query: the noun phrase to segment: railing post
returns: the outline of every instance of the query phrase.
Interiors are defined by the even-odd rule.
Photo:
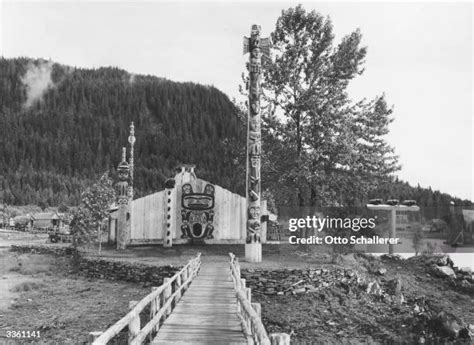
[[[88,340],[87,344],[90,345],[101,335],[104,333],[100,331],[93,331],[95,332],[90,332],[88,336]]]
[[[128,327],[129,333],[128,340],[128,344],[130,344],[140,331],[140,317],[138,313],[136,313],[132,319],[130,321]],[[138,302],[139,301],[130,301],[129,304],[129,309],[132,310]]]
[[[153,320],[157,312],[159,311],[160,307],[159,302],[160,304],[160,298],[159,300],[160,295],[159,295],[152,299],[150,307],[150,320]],[[158,330],[159,328],[159,322],[153,329],[149,336],[150,342],[152,341],[153,337]],[[157,287],[152,287],[151,289],[153,293],[155,291],[159,288]]]
[[[290,335],[289,335],[285,333],[274,333],[270,334],[270,341],[271,345],[290,345]]]
[[[244,288],[244,292],[247,300],[250,305],[251,303],[251,288]],[[251,319],[249,316],[248,321],[248,328],[253,332]]]
[[[251,303],[252,308],[254,309],[258,317],[261,319],[261,304],[259,303]]]
[[[258,319],[262,320],[261,319],[261,304],[259,303],[251,303],[252,308],[253,308],[256,313],[258,317]]]
[[[184,285],[183,290],[184,293],[187,289],[187,283],[186,283],[188,278],[187,271],[188,270],[184,270],[182,273],[182,284]]]
[[[240,265],[238,259],[236,259],[235,262],[235,266],[237,273],[239,277],[241,276]]]
[[[168,284],[164,290],[163,296],[164,296],[163,304],[167,303],[169,299],[172,294],[172,287],[170,282],[171,278],[164,278],[164,284]],[[167,317],[171,314],[172,308],[171,304],[166,310],[167,311],[163,314]]]
[[[246,283],[246,279],[242,278],[240,280],[240,289],[242,289],[245,293]]]
[[[178,303],[181,298],[181,290],[180,290],[182,283],[181,279],[181,275],[179,274],[176,279],[175,281],[176,283],[176,288],[177,294],[175,298],[175,306]]]

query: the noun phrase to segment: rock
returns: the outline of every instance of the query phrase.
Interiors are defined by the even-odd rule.
[[[385,268],[381,268],[377,270],[376,273],[376,274],[381,275],[385,275],[387,271],[387,269]]]
[[[431,268],[432,273],[437,276],[439,277],[443,277],[456,278],[456,275],[454,271],[451,267],[445,266],[441,266],[433,265]]]
[[[296,288],[298,289],[293,290],[293,294],[299,294],[304,293],[306,292],[306,288]]]
[[[458,322],[456,318],[452,315],[442,311],[436,317],[435,321],[437,322],[441,329],[443,331],[451,337],[453,338],[457,338],[461,329],[461,327]]]
[[[345,274],[347,277],[351,278],[355,276],[356,274],[356,272],[352,271],[346,271]]]
[[[388,260],[399,261],[403,259],[400,255],[396,254],[384,254],[379,257],[383,260]]]
[[[465,290],[466,291],[470,292],[474,292],[474,284],[471,283],[466,280],[462,280],[460,284],[461,288]]]
[[[370,282],[367,287],[366,292],[368,294],[382,295],[382,291],[378,283],[376,282]]]
[[[449,256],[450,255],[442,255],[438,256],[435,256],[431,257],[430,262],[431,263],[433,263],[439,266],[448,266],[452,268],[455,265]]]
[[[399,293],[401,294],[399,294],[395,296],[394,295],[393,301],[394,301],[398,304],[403,304],[405,302],[405,298],[404,298],[403,294]]]
[[[396,295],[400,294],[402,289],[402,283],[400,278],[393,278],[395,279],[388,280],[386,284],[386,287],[391,294]]]
[[[346,286],[350,285],[349,284],[349,280],[345,278],[344,278],[340,280],[341,285]]]
[[[357,282],[358,286],[363,287],[367,285],[366,279],[363,277],[357,277]]]
[[[465,327],[461,329],[458,334],[458,337],[464,339],[470,339],[472,338],[471,333],[468,328],[469,327]]]
[[[460,269],[459,267],[459,272],[465,275],[469,275],[468,276],[472,275],[472,269],[469,267],[461,267]]]

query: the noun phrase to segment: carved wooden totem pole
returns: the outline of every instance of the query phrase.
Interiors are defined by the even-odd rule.
[[[270,49],[271,43],[270,38],[260,38],[261,27],[258,25],[252,25],[250,38],[244,36],[244,54],[250,53],[248,66],[249,74],[249,106],[247,144],[247,178],[246,182],[247,188],[247,221],[246,225],[247,234],[245,248],[245,260],[251,262],[261,262],[262,258],[262,250],[260,234],[261,230],[260,208],[261,200],[260,186],[261,186],[260,175],[261,153],[261,117],[260,113],[261,77],[261,71],[262,67],[261,62],[262,57],[270,58]]]
[[[133,122],[131,122],[130,129],[130,134],[128,138],[128,141],[130,145],[130,152],[129,167],[130,175],[129,194],[130,200],[133,200],[134,188],[134,146],[136,139],[135,134],[135,130]]]
[[[130,239],[130,201],[129,178],[130,167],[126,159],[126,148],[123,146],[122,153],[122,160],[117,169],[119,182],[117,184],[117,203],[119,208],[118,211],[118,224],[116,237],[117,249],[125,249]]]

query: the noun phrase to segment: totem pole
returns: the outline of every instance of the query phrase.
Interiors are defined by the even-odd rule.
[[[130,143],[130,157],[129,161],[130,173],[130,184],[129,186],[130,200],[133,200],[133,196],[134,190],[133,191],[134,185],[134,144],[136,140],[135,135],[134,126],[133,122],[131,122],[130,129],[130,134],[128,138],[128,142]]]
[[[126,148],[122,147],[122,160],[117,169],[119,182],[117,184],[117,203],[119,208],[118,211],[118,224],[116,236],[117,249],[125,249],[130,239],[130,196],[129,185],[130,167],[126,160]]]
[[[250,53],[248,66],[249,74],[249,106],[247,144],[247,178],[246,182],[247,188],[246,194],[247,200],[247,219],[246,226],[247,234],[245,248],[245,260],[251,262],[261,262],[262,258],[262,251],[260,235],[261,228],[260,209],[260,187],[261,183],[260,179],[261,149],[261,118],[260,114],[261,76],[261,71],[262,67],[261,62],[262,56],[270,59],[270,49],[271,43],[270,38],[260,38],[261,27],[258,25],[252,25],[251,30],[251,38],[244,37],[244,54]]]

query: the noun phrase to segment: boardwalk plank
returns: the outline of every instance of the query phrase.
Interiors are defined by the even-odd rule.
[[[234,345],[247,344],[237,313],[236,299],[233,285],[229,271],[229,267],[224,263],[203,263],[200,272],[164,324],[160,329],[152,344],[166,345],[171,344],[199,345],[203,344]]]

